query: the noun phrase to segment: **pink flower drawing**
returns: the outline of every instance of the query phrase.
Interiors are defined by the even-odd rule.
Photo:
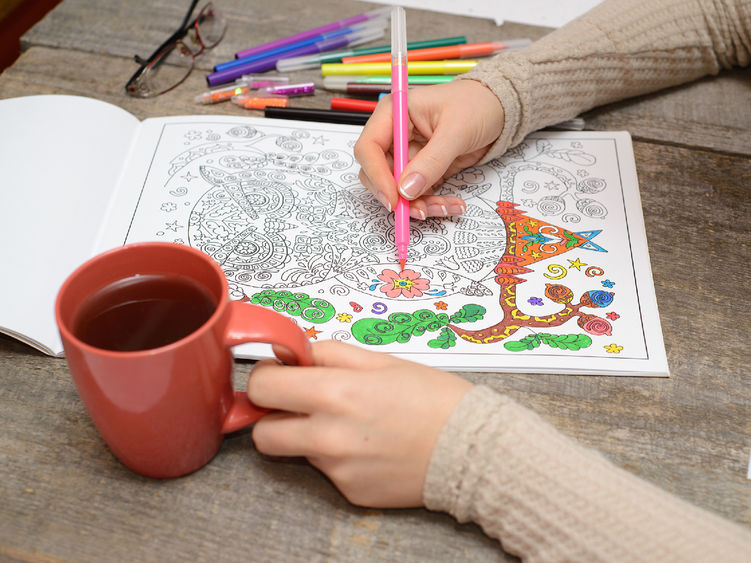
[[[385,283],[380,287],[380,291],[384,293],[390,298],[394,298],[402,296],[408,298],[419,297],[423,295],[423,291],[429,289],[430,285],[429,280],[422,278],[420,274],[412,270],[408,269],[398,272],[391,269],[385,269],[377,278]]]

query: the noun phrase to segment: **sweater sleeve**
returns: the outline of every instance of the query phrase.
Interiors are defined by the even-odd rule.
[[[535,130],[567,120],[597,106],[684,83],[737,66],[748,66],[751,62],[751,0],[606,0],[587,13],[523,49],[504,53],[482,62],[461,78],[478,80],[493,90],[504,106],[505,122],[502,134],[484,157],[483,162],[496,158]]]
[[[448,512],[461,522],[474,521],[490,536],[500,540],[505,550],[527,561],[724,561],[751,561],[751,531],[683,501],[615,466],[594,450],[588,449],[561,434],[534,413],[487,387],[474,386],[453,411],[438,439],[431,458],[424,489],[424,503],[428,509]]]

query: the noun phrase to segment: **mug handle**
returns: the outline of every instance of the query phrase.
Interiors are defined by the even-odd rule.
[[[259,342],[279,345],[289,350],[296,359],[297,366],[312,366],[312,355],[310,342],[301,329],[290,319],[274,311],[245,302],[231,300],[229,318],[224,333],[224,344],[228,347],[250,342]],[[246,392],[236,390],[234,399],[222,426],[222,433],[229,433],[245,427],[255,422],[272,410],[254,405],[249,399]]]

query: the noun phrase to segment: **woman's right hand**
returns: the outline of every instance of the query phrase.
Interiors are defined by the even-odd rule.
[[[410,216],[416,219],[461,215],[467,207],[460,197],[432,195],[433,187],[439,187],[444,179],[478,162],[502,132],[504,121],[503,105],[491,90],[475,80],[455,80],[449,83],[410,89],[408,95],[410,129],[409,136],[409,152],[410,160],[397,184],[393,176],[393,156],[392,105],[391,96],[384,97],[379,103],[354,147],[354,154],[361,166],[360,181],[390,210],[395,209],[399,193],[410,202]]]

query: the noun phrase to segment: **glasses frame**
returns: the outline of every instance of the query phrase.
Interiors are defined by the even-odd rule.
[[[204,14],[210,10],[214,10],[214,4],[210,1],[203,5],[197,16],[189,23],[190,18],[200,0],[192,0],[179,28],[169,37],[145,60],[137,54],[133,59],[141,65],[130,78],[125,86],[126,93],[132,97],[145,98],[154,97],[165,93],[180,85],[190,74],[195,66],[195,59],[206,50],[214,47],[221,41],[226,30],[226,21],[218,39],[210,45],[206,44],[201,36],[198,24]],[[158,92],[152,92],[142,93],[141,89],[137,87],[137,83],[150,72],[152,68],[156,68],[173,49],[180,49],[183,54],[187,53],[191,54],[191,63],[183,78],[170,87]],[[182,39],[193,29],[199,48],[194,52]]]

